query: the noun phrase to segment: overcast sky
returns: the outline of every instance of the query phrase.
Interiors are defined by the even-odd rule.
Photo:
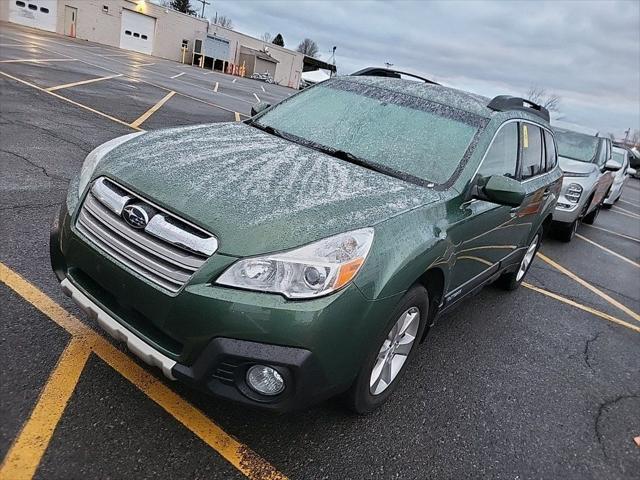
[[[265,32],[283,35],[286,47],[294,49],[305,36],[317,41],[322,59],[329,59],[332,46],[336,46],[336,62],[340,74],[347,74],[366,66],[383,66],[384,62],[392,62],[396,68],[424,75],[448,85],[489,96],[506,93],[524,95],[531,86],[540,86],[561,96],[560,114],[563,120],[621,136],[626,128],[640,129],[640,2],[636,0],[604,1],[549,1],[448,1],[444,2],[416,1],[290,1],[211,0],[205,15],[213,19],[215,12],[232,18],[235,30],[258,37]],[[192,0],[199,13],[202,4]]]

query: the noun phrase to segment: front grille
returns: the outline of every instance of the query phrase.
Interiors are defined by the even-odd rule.
[[[217,249],[217,239],[212,235],[159,208],[150,202],[103,177],[95,181],[82,206],[76,224],[76,229],[93,244],[144,278],[172,292],[177,292]],[[134,228],[123,219],[122,212],[129,205],[135,205],[143,208],[148,213],[148,220],[143,228]]]

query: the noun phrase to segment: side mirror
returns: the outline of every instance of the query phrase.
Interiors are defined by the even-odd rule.
[[[473,187],[472,193],[472,197],[502,205],[517,207],[521,205],[526,195],[526,193],[522,186],[517,180],[505,176],[497,175],[487,177],[479,177]]]
[[[617,171],[621,169],[622,168],[622,164],[614,160],[610,160],[605,163],[604,169],[608,171]]]
[[[631,176],[635,176],[637,174],[637,170],[634,168],[629,167],[626,172],[627,174]]]
[[[251,111],[251,116],[254,116],[263,111],[271,106],[271,104],[264,102],[260,102],[252,106]]]

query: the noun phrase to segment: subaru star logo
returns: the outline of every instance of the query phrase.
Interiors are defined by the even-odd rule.
[[[131,226],[138,229],[142,229],[148,224],[149,220],[149,216],[145,210],[141,207],[137,205],[127,205],[123,210],[122,216],[127,223]]]

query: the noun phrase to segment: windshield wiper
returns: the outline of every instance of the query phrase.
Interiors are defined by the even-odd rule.
[[[276,136],[281,138],[288,139],[288,136],[284,133],[277,129],[273,127],[268,125],[264,125],[254,121],[250,123],[250,125],[272,135]]]
[[[369,162],[357,156],[350,152],[338,149],[334,149],[325,147],[317,147],[317,149],[327,154],[332,156],[371,170],[383,174],[406,181],[408,179],[402,173],[391,169],[380,166],[374,163]]]

